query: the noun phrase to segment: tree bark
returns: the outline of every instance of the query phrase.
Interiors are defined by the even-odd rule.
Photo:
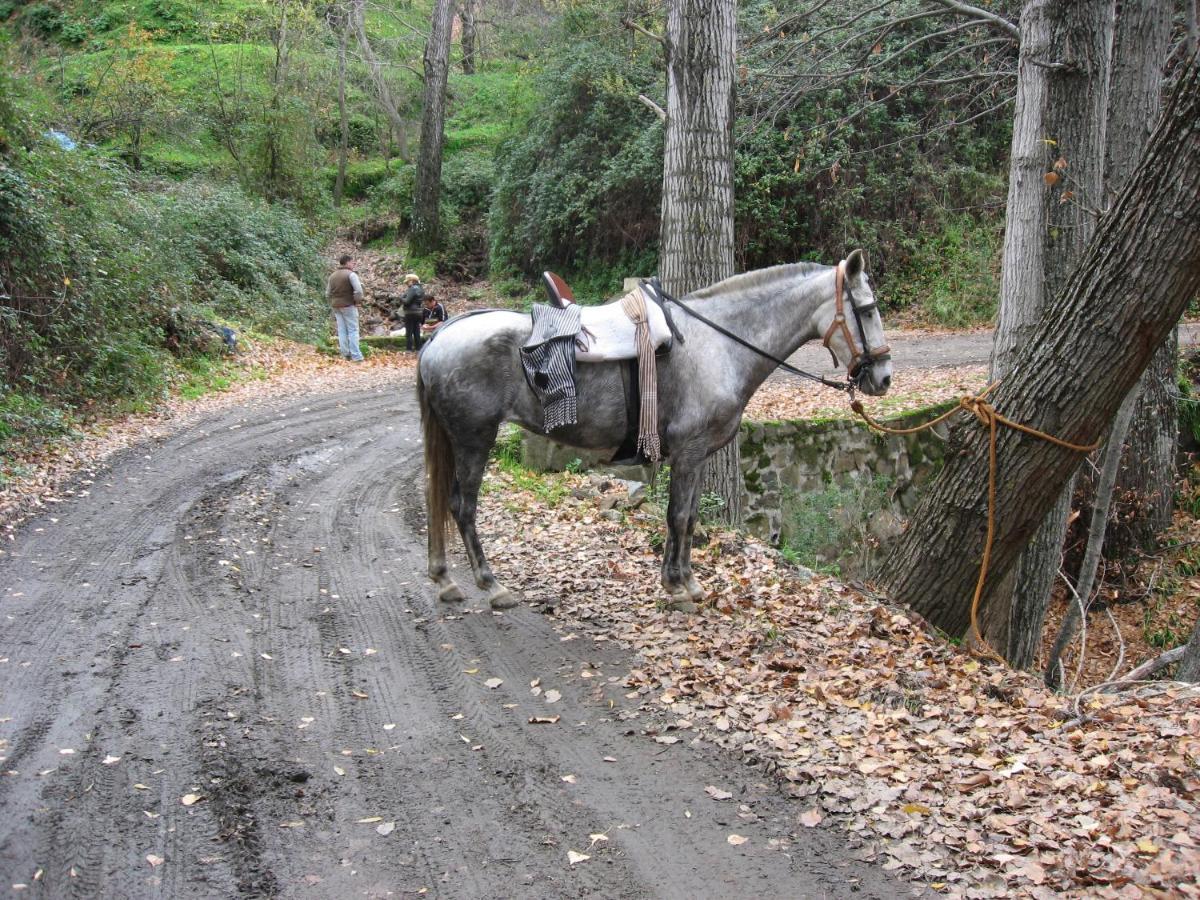
[[[1008,220],[1004,248],[1000,312],[990,379],[1001,380],[1013,372],[1012,361],[1030,341],[1038,341],[1037,324],[1049,300],[1057,295],[1095,228],[1096,211],[1102,206],[1107,90],[1113,23],[1112,0],[1031,0],[1022,14],[1017,108],[1012,146]],[[996,593],[985,621],[985,636],[1014,667],[1027,668],[1033,664],[1054,580],[1059,569],[1071,497],[1069,481],[1060,491],[1041,528],[1033,536],[1003,594]]]
[[[732,0],[670,0],[665,43],[667,58],[667,105],[660,252],[660,276],[666,291],[680,296],[723,279],[734,273],[733,188],[734,69],[736,36],[736,3]],[[700,490],[718,493],[725,502],[721,517],[731,524],[740,522],[740,458],[736,439],[709,459]]]
[[[338,26],[339,36],[338,65],[338,103],[340,134],[339,132],[338,168],[334,188],[334,205],[340,208],[344,189],[347,163],[349,130],[346,100],[346,65],[348,34],[348,29],[345,22],[339,19]]]
[[[1176,329],[1156,352],[1138,387],[1139,396],[1114,490],[1115,528],[1109,528],[1104,545],[1109,554],[1122,555],[1136,549],[1151,549],[1158,533],[1170,524],[1173,505],[1179,415],[1175,398],[1175,373],[1178,344]],[[1121,0],[1118,6],[1109,93],[1106,174],[1106,200],[1109,204],[1131,175],[1161,109],[1162,67],[1170,48],[1172,4],[1169,0]]]
[[[452,17],[451,0],[435,0],[431,21],[431,27],[424,54],[424,91],[421,134],[414,189],[410,236],[411,247],[418,253],[429,253],[440,248],[440,194],[446,96]]]
[[[462,55],[461,66],[464,75],[472,75],[476,72],[475,60],[477,37],[474,0],[465,0],[459,8],[461,25],[461,35],[460,39]]]
[[[1046,309],[1033,331],[1039,336],[1011,355],[1010,375],[988,398],[1010,419],[1076,444],[1089,444],[1101,438],[1125,396],[1200,287],[1200,71],[1194,58],[1184,71],[1135,174],[1116,203],[1102,218],[1098,231],[1071,275],[1059,302]],[[893,599],[905,603],[951,635],[965,634],[988,520],[988,458],[986,434],[974,421],[953,428],[947,466],[922,500],[909,529],[885,560],[883,581]],[[1016,564],[1019,554],[1078,465],[1079,452],[999,426],[995,530],[988,584],[999,582]],[[1148,284],[1153,286],[1155,303],[1142,302]],[[992,602],[991,591],[984,591],[983,604]]]
[[[1191,683],[1200,682],[1200,619],[1198,619],[1185,650],[1176,675],[1176,680]]]

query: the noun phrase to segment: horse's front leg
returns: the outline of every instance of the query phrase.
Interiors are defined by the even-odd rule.
[[[474,575],[477,586],[486,591],[490,606],[494,609],[508,609],[517,605],[517,598],[495,578],[485,555],[477,534],[476,523],[478,496],[484,470],[487,462],[488,449],[465,451],[459,454],[457,460],[457,477],[451,492],[450,503],[451,512],[459,528]]]
[[[667,515],[667,533],[662,572],[662,583],[670,597],[668,604],[672,609],[688,612],[697,611],[696,602],[704,599],[704,592],[692,573],[691,562],[691,550],[692,536],[697,517],[701,468],[699,464],[689,464],[673,461],[671,474],[670,497]]]

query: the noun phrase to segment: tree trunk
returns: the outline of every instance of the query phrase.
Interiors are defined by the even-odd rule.
[[[666,36],[667,70],[667,103],[659,274],[666,291],[680,296],[723,279],[734,273],[733,214],[733,148],[735,31],[736,3],[732,0],[670,0]],[[721,517],[731,524],[740,523],[740,457],[736,438],[707,461],[701,491],[717,493],[724,501]]]
[[[1036,326],[1049,300],[1057,295],[1095,228],[1096,212],[1102,205],[1107,86],[1113,24],[1112,0],[1031,0],[1021,16],[1022,43],[1018,77],[1018,101],[1012,147],[1008,221],[1005,238],[1000,309],[991,379],[1006,379],[1014,371],[1011,362],[1029,342],[1041,339]],[[1041,528],[1033,536],[1003,594],[995,594],[985,622],[985,636],[1015,668],[1032,666],[1052,587],[1059,568],[1071,496],[1070,481],[1062,487]]]
[[[1047,687],[1057,690],[1062,686],[1059,663],[1077,628],[1090,608],[1091,594],[1102,557],[1102,551],[1111,501],[1120,463],[1122,446],[1131,424],[1137,400],[1137,386],[1124,399],[1110,428],[1106,444],[1102,451],[1102,466],[1092,509],[1086,548],[1075,587],[1075,602],[1069,604],[1046,662],[1044,678]]]
[[[1137,389],[1140,394],[1114,490],[1114,516],[1109,519],[1118,526],[1109,528],[1104,546],[1111,555],[1123,555],[1135,549],[1151,549],[1157,535],[1170,523],[1173,505],[1178,418],[1174,384],[1178,341],[1175,329],[1154,356]],[[1110,203],[1131,175],[1161,109],[1162,67],[1170,48],[1172,4],[1169,0],[1120,1],[1116,20],[1108,110],[1106,180],[1106,203]]]
[[[340,132],[338,154],[338,167],[334,190],[334,205],[340,207],[344,189],[347,163],[349,130],[346,100],[346,63],[348,36],[348,30],[344,22],[339,22],[338,81],[338,103]]]
[[[401,115],[392,95],[382,66],[375,54],[365,30],[365,0],[352,0],[351,13],[351,20],[363,58],[368,68],[378,103],[390,123],[390,134],[395,133],[399,146],[398,154],[405,163],[411,161],[408,148],[406,123]]]
[[[436,0],[432,14],[430,35],[424,53],[424,92],[421,134],[415,181],[410,236],[410,243],[415,252],[422,254],[437,250],[440,245],[440,191],[446,92],[452,17],[451,0]]]
[[[1135,174],[1113,208],[1107,212],[1058,303],[1048,307],[1033,331],[1040,339],[1026,342],[1011,358],[1010,375],[989,399],[1010,419],[1076,444],[1088,444],[1101,438],[1126,395],[1200,286],[1200,71],[1194,58],[1185,70]],[[953,428],[946,467],[922,500],[909,529],[888,556],[882,571],[892,599],[906,603],[952,636],[966,633],[988,518],[988,456],[986,434],[974,420]],[[995,530],[988,584],[1002,580],[1079,464],[1079,453],[999,425]],[[1154,304],[1141,301],[1147,285],[1154,285]]]
[[[459,8],[461,24],[461,35],[460,39],[462,52],[461,67],[464,75],[474,75],[476,70],[475,59],[477,38],[474,0],[465,0]]]
[[[1200,619],[1198,619],[1185,650],[1176,675],[1176,680],[1191,683],[1200,682]]]

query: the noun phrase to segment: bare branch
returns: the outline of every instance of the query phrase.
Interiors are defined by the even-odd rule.
[[[651,99],[643,94],[638,94],[638,100],[655,112],[661,121],[665,123],[667,119],[667,112],[660,106]]]
[[[982,9],[954,0],[932,0],[935,2],[957,13],[968,16],[978,21],[986,23],[1010,36],[1013,40],[1020,41],[1020,31],[1016,25],[1000,16]]]
[[[665,40],[662,36],[655,34],[632,20],[623,18],[621,22],[624,27],[641,34],[665,46]]]

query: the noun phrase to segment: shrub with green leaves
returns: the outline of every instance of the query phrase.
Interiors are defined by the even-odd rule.
[[[161,395],[178,371],[177,357],[210,349],[211,342],[188,337],[199,332],[179,324],[221,317],[298,337],[314,336],[326,317],[319,293],[322,274],[315,241],[299,218],[286,207],[250,197],[236,187],[190,181],[164,187],[139,179],[126,167],[86,148],[66,152],[51,140],[28,138],[28,145],[7,141],[0,156],[0,449],[17,435],[32,437],[57,433],[73,411],[98,406],[135,409]],[[42,129],[8,106],[0,110],[4,133],[37,134]]]

